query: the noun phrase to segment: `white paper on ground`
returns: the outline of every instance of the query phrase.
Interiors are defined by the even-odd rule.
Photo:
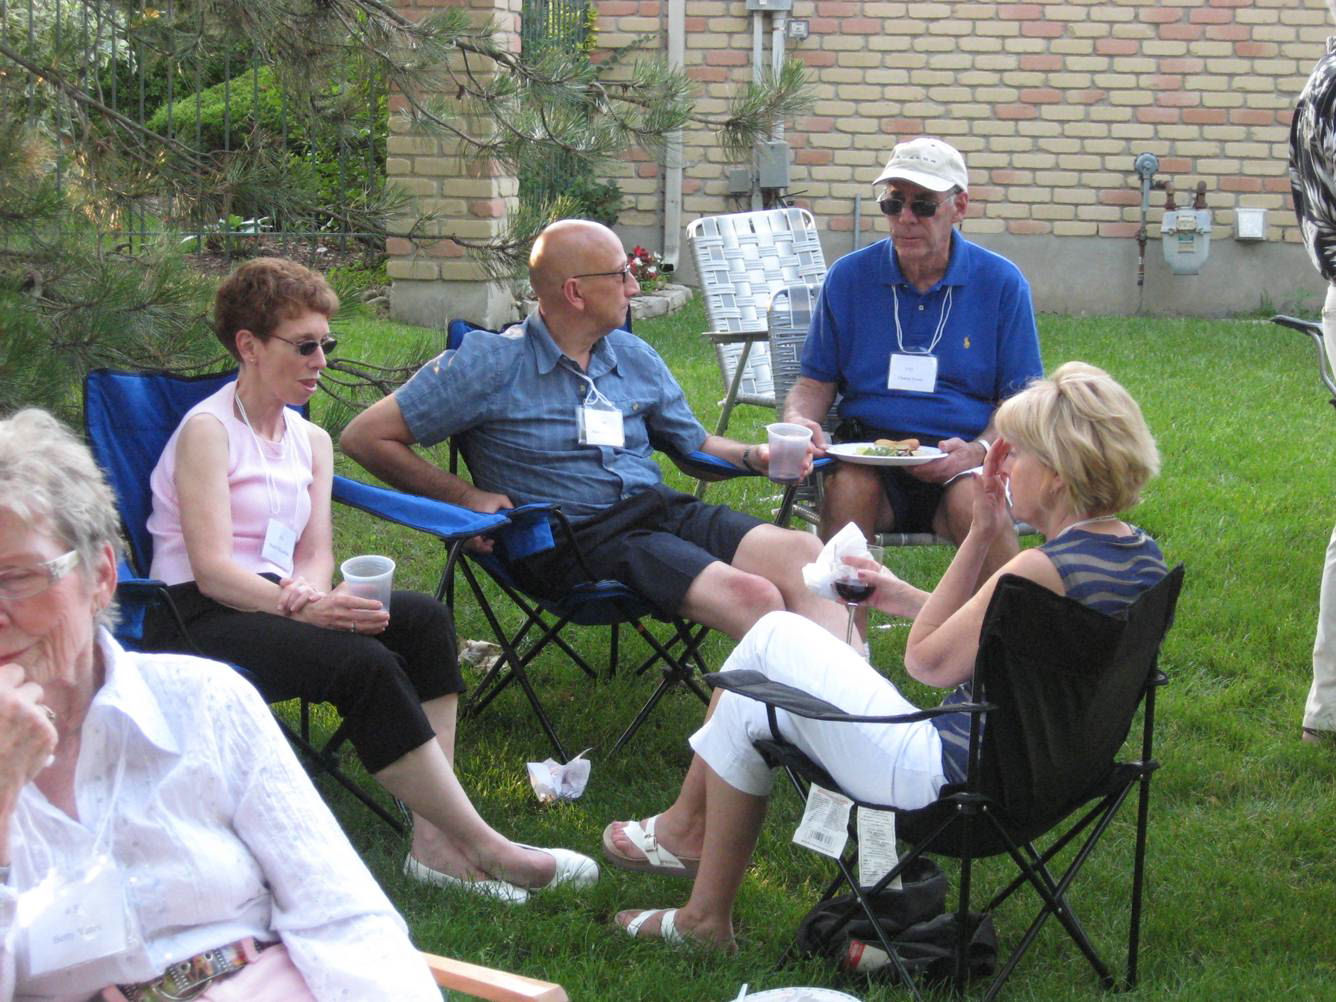
[[[550,757],[542,762],[528,762],[527,768],[531,784],[540,803],[578,799],[585,790],[591,770],[591,763],[582,757],[593,749],[584,750],[565,764],[559,763]]]

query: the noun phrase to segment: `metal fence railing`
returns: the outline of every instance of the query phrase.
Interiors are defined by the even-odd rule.
[[[342,249],[380,241],[361,209],[375,201],[384,183],[386,118],[384,82],[350,66],[347,82],[301,96],[300,114],[276,67],[265,64],[256,45],[225,25],[206,22],[208,5],[177,0],[0,0],[0,100],[6,119],[31,130],[61,187],[77,193],[101,239],[132,252],[145,241],[171,237],[181,240],[185,250],[229,254],[260,242],[277,244],[284,254],[305,245]],[[193,162],[199,171],[178,169]],[[268,173],[253,173],[262,162]]]
[[[554,49],[567,54],[585,53],[590,36],[590,9],[587,0],[524,0],[521,16],[521,53],[528,60],[536,60],[544,52]],[[519,178],[519,198],[522,204],[537,207],[561,194],[576,191],[588,181],[588,172],[575,157],[561,150],[552,150],[523,163]]]

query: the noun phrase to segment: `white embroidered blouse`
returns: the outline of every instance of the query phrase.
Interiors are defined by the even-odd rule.
[[[404,923],[365,867],[305,774],[258,693],[226,666],[185,655],[128,653],[103,629],[97,638],[107,673],[83,727],[75,780],[78,822],[52,805],[31,783],[22,794],[15,812],[10,877],[0,891],[0,999],[83,1002],[107,984],[147,981],[175,962],[248,936],[270,941],[281,939],[317,999],[328,1002],[386,999],[439,1002],[441,995],[407,935]],[[50,864],[74,876],[86,867],[100,828],[106,831],[139,931],[125,952],[41,976],[28,974],[26,933],[15,927],[17,896],[40,880]]]

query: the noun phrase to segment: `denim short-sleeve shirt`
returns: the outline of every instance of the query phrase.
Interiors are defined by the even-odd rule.
[[[501,333],[470,331],[456,351],[447,351],[426,364],[394,394],[408,428],[418,443],[432,445],[456,435],[476,487],[507,496],[518,505],[539,502],[559,504],[571,519],[587,519],[634,493],[661,483],[663,476],[651,453],[657,448],[684,454],[700,448],[707,434],[690,410],[681,389],[659,355],[645,342],[624,330],[614,330],[595,344],[585,373],[558,348],[537,311],[521,325]],[[580,444],[577,412],[588,396],[590,380],[601,395],[622,411],[625,440],[623,447]]]

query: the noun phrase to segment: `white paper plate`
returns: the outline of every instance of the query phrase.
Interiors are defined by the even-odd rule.
[[[826,453],[841,460],[861,464],[879,466],[912,466],[930,462],[945,455],[940,449],[928,446],[919,446],[911,456],[892,456],[864,455],[859,450],[872,447],[874,443],[844,443],[827,446]]]
[[[861,1002],[856,997],[831,989],[815,987],[786,987],[763,991],[754,994],[748,993],[742,1002]]]

